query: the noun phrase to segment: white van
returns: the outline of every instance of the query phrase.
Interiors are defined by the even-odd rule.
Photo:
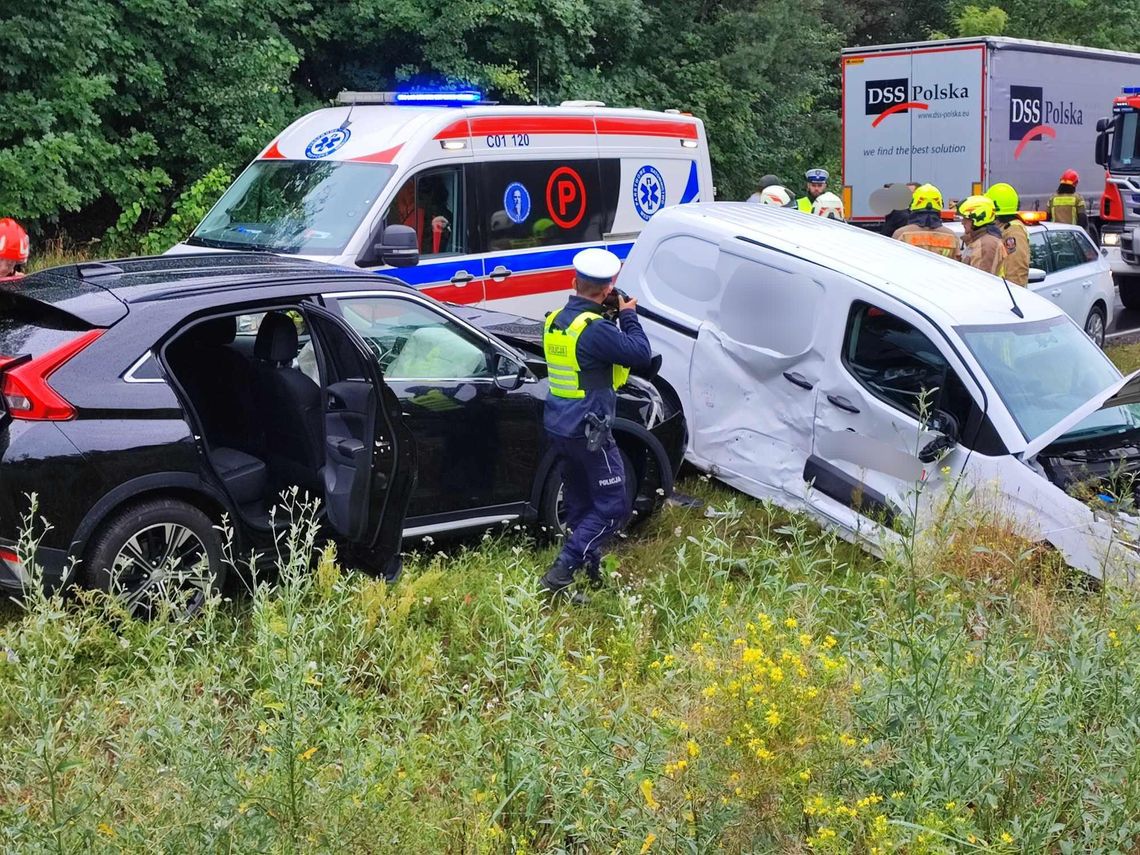
[[[234,182],[188,240],[169,251],[261,250],[386,272],[445,301],[496,307],[535,318],[562,304],[571,282],[571,258],[584,247],[602,246],[625,258],[636,234],[660,209],[677,204],[714,199],[706,133],[700,119],[682,113],[606,108],[598,102],[565,102],[559,107],[482,106],[477,93],[341,93],[342,106],[318,110],[299,119],[273,140]],[[415,253],[401,252],[400,238],[384,242],[388,225],[413,228]]]
[[[875,546],[894,539],[900,529],[923,524],[960,478],[980,490],[996,490],[1001,509],[1027,538],[1052,543],[1072,566],[1100,578],[1109,566],[1134,566],[1140,463],[1140,371],[1125,380],[1096,344],[1058,306],[1024,288],[919,249],[840,223],[764,206],[718,202],[672,209],[655,218],[640,235],[619,277],[618,286],[635,296],[648,336],[663,359],[661,374],[679,393],[689,426],[689,461],[746,493],[813,516],[850,537]]]

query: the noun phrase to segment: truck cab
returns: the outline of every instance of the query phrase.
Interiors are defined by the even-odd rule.
[[[1140,85],[1123,87],[1122,94],[1114,99],[1112,115],[1097,122],[1096,162],[1105,169],[1105,187],[1100,209],[1102,245],[1119,252],[1118,258],[1113,258],[1113,271],[1119,277],[1121,301],[1129,308],[1140,308]]]

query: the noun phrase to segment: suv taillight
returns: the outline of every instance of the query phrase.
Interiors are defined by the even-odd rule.
[[[68,361],[88,346],[103,333],[104,329],[93,329],[62,345],[35,358],[25,361],[0,358],[0,393],[4,398],[8,412],[13,419],[50,421],[69,420],[75,417],[75,408],[54,390],[47,382],[51,375]],[[6,369],[8,363],[17,363]]]

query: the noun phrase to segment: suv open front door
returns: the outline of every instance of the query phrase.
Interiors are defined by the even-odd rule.
[[[322,385],[322,405],[325,435],[325,463],[322,472],[328,524],[356,550],[355,558],[367,568],[382,571],[396,567],[406,512],[416,480],[416,453],[413,435],[403,423],[398,400],[385,384],[378,366],[364,341],[342,319],[315,305],[307,305],[305,311],[311,332],[316,336]]]

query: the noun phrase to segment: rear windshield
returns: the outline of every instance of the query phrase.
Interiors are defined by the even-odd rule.
[[[92,328],[72,316],[45,304],[8,293],[0,293],[0,357],[12,357],[27,354],[37,356],[74,338],[77,332],[82,332]]]

